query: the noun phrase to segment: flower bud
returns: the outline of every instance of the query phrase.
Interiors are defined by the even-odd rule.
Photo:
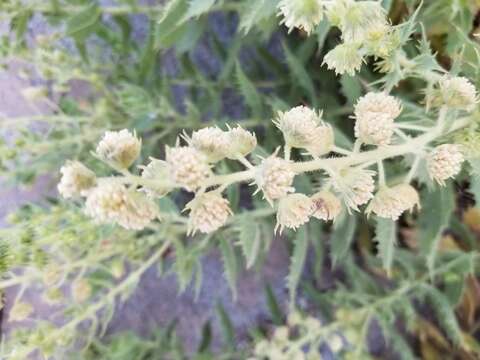
[[[257,145],[256,135],[244,129],[239,125],[231,130],[230,127],[227,133],[228,137],[228,151],[227,158],[234,159],[238,156],[246,156],[254,150]]]
[[[282,21],[289,30],[290,33],[295,28],[303,29],[307,34],[311,34],[315,28],[321,21],[323,17],[323,7],[322,0],[282,0],[278,6],[280,13],[279,15],[283,15],[284,19]]]
[[[70,198],[80,196],[85,196],[90,189],[95,186],[96,180],[95,173],[78,161],[68,161],[60,170],[62,177],[57,187],[60,194],[65,198]]]
[[[342,197],[346,205],[354,210],[358,210],[358,206],[365,204],[373,197],[373,192],[375,188],[375,183],[374,178],[375,172],[358,168],[349,168],[340,172],[339,176],[334,176],[332,183],[335,189]]]
[[[169,193],[175,186],[175,185],[171,179],[171,174],[172,172],[170,164],[165,161],[160,160],[152,158],[150,158],[150,163],[146,166],[142,166],[142,172],[141,177],[147,180],[153,184],[143,185],[142,189],[148,196],[153,197],[162,197]]]
[[[461,151],[461,146],[454,144],[445,144],[435,147],[427,158],[427,168],[431,179],[443,186],[446,180],[455,176],[460,172],[464,157]]]
[[[225,158],[228,152],[229,144],[229,137],[226,132],[223,131],[217,127],[207,127],[194,132],[192,135],[191,139],[186,138],[189,145],[196,149],[205,155],[209,162],[217,162]]]
[[[9,315],[8,321],[12,322],[13,321],[22,321],[27,319],[33,312],[33,308],[31,304],[25,302],[17,301],[10,310]]]
[[[281,234],[284,228],[296,229],[302,225],[308,222],[315,208],[313,201],[307,195],[295,193],[296,194],[290,194],[280,199],[277,212],[277,224],[275,228],[275,232],[279,229]]]
[[[273,200],[281,198],[285,196],[289,193],[296,191],[292,186],[295,174],[291,167],[291,162],[278,157],[277,158],[276,153],[263,160],[261,164],[257,168],[257,172],[255,176],[255,183],[259,189],[263,191],[264,198],[271,203]]]
[[[91,286],[87,280],[83,279],[80,279],[75,281],[72,285],[72,294],[73,298],[77,303],[81,303],[84,302],[90,298],[92,291],[92,290]]]
[[[312,216],[318,219],[326,221],[333,220],[340,214],[342,207],[340,200],[332,193],[328,191],[321,191],[311,196],[311,200],[313,201],[315,209]]]
[[[277,120],[273,122],[283,133],[286,145],[291,147],[307,149],[313,156],[320,156],[330,152],[334,144],[334,137],[332,128],[321,120],[321,114],[304,106],[298,106],[286,112],[279,112]]]
[[[113,181],[104,181],[91,191],[87,198],[86,202],[85,213],[100,223],[117,223],[126,229],[136,230],[140,230],[144,228],[153,220],[158,216],[158,210],[155,203],[140,193],[132,190],[128,190],[124,185]]]
[[[205,155],[199,151],[192,147],[173,147],[175,148],[166,147],[166,162],[170,165],[172,177],[176,184],[180,185],[188,191],[194,191],[201,187],[205,180],[212,174]]]
[[[403,212],[413,210],[415,206],[419,206],[419,196],[417,191],[410,184],[401,184],[391,187],[386,187],[377,192],[367,208],[367,214],[373,212],[379,217],[391,219],[395,221],[400,217]]]
[[[451,108],[470,111],[478,102],[478,98],[475,86],[465,77],[445,77],[439,81],[439,94],[434,95],[434,104],[444,104]]]
[[[329,70],[335,70],[336,75],[342,75],[346,73],[354,77],[356,71],[360,70],[363,62],[363,58],[359,50],[359,45],[355,43],[343,43],[338,45],[327,53],[324,58],[323,64],[326,64]]]
[[[135,133],[132,134],[129,130],[125,129],[119,131],[107,131],[97,147],[96,152],[99,157],[106,162],[110,163],[123,169],[130,167],[140,154],[141,148],[141,141],[137,138]]]
[[[229,202],[216,192],[208,192],[199,195],[186,205],[185,209],[190,210],[189,227],[189,234],[194,234],[198,231],[206,234],[214,232],[225,224],[232,212],[229,206]]]

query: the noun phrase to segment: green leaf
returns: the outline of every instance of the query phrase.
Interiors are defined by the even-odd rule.
[[[456,345],[462,344],[462,333],[457,321],[454,309],[451,305],[447,297],[440,291],[434,287],[427,284],[422,284],[422,289],[426,294],[429,301],[436,316],[437,321],[440,323],[441,327],[445,332],[448,338]]]
[[[235,349],[235,333],[233,325],[231,320],[221,303],[218,303],[216,309],[217,307],[217,312],[220,324],[221,332],[225,342],[230,350]]]
[[[261,101],[261,97],[257,90],[255,86],[245,74],[242,69],[238,61],[236,64],[236,76],[238,84],[239,90],[244,98],[247,104],[255,115],[259,116],[261,113],[262,105]]]
[[[421,254],[426,258],[429,271],[433,274],[438,244],[441,238],[443,232],[449,223],[450,218],[455,206],[452,186],[450,184],[443,188],[439,188],[434,191],[427,193],[422,201],[422,210],[419,217],[419,224],[420,234],[419,238]]]
[[[240,31],[244,32],[245,34],[249,32],[253,27],[269,17],[274,16],[276,12],[277,6],[279,0],[250,0],[245,3],[245,9],[242,13],[239,27]]]
[[[186,28],[186,24],[179,25],[182,18],[186,13],[188,9],[188,5],[186,0],[173,0],[166,6],[156,27],[155,36],[155,47],[158,49],[167,48],[173,45],[177,39],[178,39],[182,36],[183,32]]]
[[[219,244],[223,262],[224,266],[225,277],[228,283],[235,301],[237,297],[236,282],[238,269],[237,268],[237,260],[235,252],[231,242],[221,237]]]
[[[302,62],[294,55],[284,42],[283,47],[288,68],[290,72],[290,76],[293,84],[298,84],[300,88],[304,90],[308,96],[312,104],[316,105],[317,103],[314,84],[310,76]]]
[[[66,36],[74,36],[84,38],[89,35],[100,18],[101,12],[96,3],[92,2],[79,12],[72,16],[67,20],[66,29]]]
[[[298,231],[293,242],[293,253],[290,261],[289,272],[287,277],[287,281],[290,297],[290,305],[294,306],[295,303],[297,287],[303,270],[307,254],[309,240],[307,226],[302,226]]]
[[[199,16],[209,11],[211,7],[215,4],[216,0],[190,0],[188,4],[188,9],[186,13],[180,21],[180,23],[182,23],[188,20]]]
[[[246,260],[246,267],[249,268],[255,263],[261,247],[261,240],[259,228],[254,218],[250,214],[245,214],[239,218],[237,226],[237,230],[239,233],[239,243],[242,249],[242,251]]]
[[[333,228],[333,232],[331,236],[330,243],[332,260],[333,264],[335,264],[346,255],[352,243],[356,227],[356,219],[355,215],[348,214],[345,210],[342,214],[336,221]]]
[[[378,244],[378,256],[382,259],[383,268],[390,274],[393,261],[395,245],[396,241],[396,222],[392,220],[388,219],[381,218],[377,218],[376,227],[376,235],[375,239]]]
[[[268,283],[265,287],[265,291],[267,307],[270,313],[272,320],[275,325],[282,325],[283,323],[283,317],[282,312],[279,305],[274,293],[270,285]]]
[[[470,175],[470,190],[474,196],[477,206],[480,206],[480,159],[476,158],[478,159],[470,159],[469,162],[471,166]]]
[[[342,75],[340,80],[341,86],[341,90],[344,96],[347,98],[348,104],[352,105],[356,103],[357,99],[362,95],[362,87],[360,81],[358,77],[353,77],[347,74]]]

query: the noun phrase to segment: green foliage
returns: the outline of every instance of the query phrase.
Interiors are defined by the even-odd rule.
[[[344,208],[333,223],[314,219],[296,231],[273,235],[274,219],[279,204],[269,207],[244,183],[223,184],[234,214],[216,234],[187,234],[190,226],[180,210],[190,198],[183,190],[155,200],[161,218],[139,232],[96,223],[85,216],[76,198],[72,203],[48,198],[9,214],[7,227],[0,230],[0,290],[19,289],[14,304],[25,305],[24,293],[34,288],[41,300],[56,308],[62,323],[25,313],[29,305],[6,311],[4,317],[15,330],[5,338],[0,354],[1,359],[25,359],[33,352],[50,359],[239,359],[260,357],[257,350],[282,351],[292,358],[297,349],[314,352],[326,343],[339,358],[368,359],[371,326],[378,323],[389,350],[401,359],[417,359],[419,354],[409,340],[415,336],[425,342],[424,321],[440,329],[439,338],[451,347],[445,357],[478,350],[478,331],[462,317],[471,281],[478,279],[479,245],[474,221],[462,216],[471,204],[456,191],[464,186],[480,201],[480,160],[474,150],[478,148],[478,104],[469,115],[463,108],[448,110],[446,125],[440,123],[439,82],[443,76],[464,76],[480,87],[480,46],[478,40],[478,4],[466,1],[385,0],[380,4],[389,11],[389,38],[375,52],[363,45],[360,49],[361,70],[338,76],[322,64],[327,53],[346,39],[346,32],[328,12],[310,34],[301,29],[286,29],[278,0],[170,0],[166,2],[69,0],[32,1],[3,0],[0,5],[0,20],[11,32],[0,39],[0,65],[8,69],[13,58],[33,66],[21,68],[20,75],[35,79],[22,95],[31,106],[47,112],[10,118],[1,111],[0,174],[7,184],[26,186],[47,173],[57,182],[60,168],[68,158],[82,161],[99,176],[125,180],[117,169],[111,173],[90,156],[105,130],[131,129],[142,139],[142,153],[127,177],[136,178],[138,164],[145,164],[150,156],[163,159],[166,145],[173,146],[178,136],[208,126],[240,126],[258,134],[255,155],[268,156],[281,144],[281,133],[270,121],[279,112],[302,104],[323,111],[323,119],[334,131],[336,148],[321,159],[304,159],[304,149],[294,149],[290,156],[297,169],[315,161],[322,166],[297,173],[295,181],[296,192],[314,193],[318,189],[339,192],[331,175],[353,158],[352,166],[377,171],[377,161],[384,162],[386,186],[410,181],[421,194],[421,211],[403,215],[398,222],[376,216],[372,219]],[[142,338],[132,333],[106,335],[119,304],[131,297],[144,273],[154,267],[160,275],[175,273],[179,292],[192,289],[199,297],[204,275],[202,259],[213,250],[221,258],[225,278],[234,302],[249,294],[238,293],[237,282],[245,269],[259,272],[269,256],[272,243],[288,252],[286,300],[279,289],[265,286],[266,321],[253,321],[238,335],[238,319],[228,312],[231,307],[217,303],[215,316],[204,323],[200,342],[191,349],[185,349],[173,323]],[[395,143],[384,147],[356,144],[352,116],[357,101],[368,91],[393,93],[404,105],[397,123]],[[461,175],[439,187],[428,177],[425,158],[416,170],[414,157],[426,158],[432,147],[446,142],[460,143],[468,163]],[[219,176],[241,173],[260,162],[255,156],[240,163],[228,158],[218,168]],[[49,31],[37,35],[36,21],[46,21]],[[421,136],[430,138],[421,146],[411,146]],[[458,124],[469,124],[467,136],[459,131]],[[88,94],[79,99],[78,86],[88,88]],[[132,191],[142,188],[141,183],[128,183]],[[23,315],[28,318],[28,330],[20,321]]]

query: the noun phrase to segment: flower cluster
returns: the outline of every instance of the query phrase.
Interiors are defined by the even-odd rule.
[[[334,221],[344,209],[357,211],[366,204],[366,212],[385,218],[396,220],[405,212],[420,206],[418,191],[409,184],[413,176],[407,176],[404,182],[393,186],[387,186],[383,163],[386,158],[412,153],[425,158],[430,177],[440,185],[460,172],[464,158],[461,145],[443,144],[428,152],[429,143],[443,135],[443,125],[431,127],[432,134],[410,140],[394,122],[403,109],[399,100],[383,92],[371,92],[360,98],[354,108],[356,144],[351,151],[335,146],[333,128],[322,119],[322,113],[302,105],[279,113],[273,122],[283,135],[286,154],[281,158],[278,148],[271,156],[263,157],[255,165],[246,157],[256,149],[257,141],[255,135],[239,126],[225,130],[213,126],[195,131],[190,135],[183,134],[184,145],[178,140],[174,147],[166,147],[164,160],[151,158],[147,166],[141,166],[141,176],[134,175],[127,169],[138,159],[142,143],[130,131],[107,132],[97,147],[97,156],[123,175],[119,177],[97,178],[94,173],[79,162],[69,162],[61,169],[62,177],[58,189],[65,198],[85,197],[85,213],[101,223],[116,223],[128,229],[140,230],[161,216],[154,201],[176,189],[193,192],[194,196],[184,209],[189,212],[188,233],[212,233],[227,224],[232,213],[228,200],[221,193],[232,183],[250,181],[270,204],[277,209],[277,230],[296,229],[314,218],[326,221]],[[312,194],[297,193],[294,183],[296,175],[317,170],[323,171],[324,175],[319,177],[320,188]],[[463,90],[463,100],[457,98],[455,104],[445,97],[443,107],[457,108],[462,100],[464,107],[476,101],[476,91],[463,81],[458,79],[448,84],[446,79],[439,82],[439,88],[446,86],[460,86]],[[224,159],[236,160],[247,169],[232,174],[216,175],[215,166]],[[355,34],[345,24],[344,31],[352,39],[367,35]],[[377,146],[376,150],[362,152],[361,144]],[[369,168],[374,165],[378,166],[379,185],[377,190],[376,172]],[[307,157],[307,161],[293,161],[292,155]],[[371,21],[375,22],[378,14],[374,10]],[[291,153],[291,149],[300,149],[299,153]],[[329,153],[338,155],[328,158]],[[374,25],[367,21],[366,27]]]

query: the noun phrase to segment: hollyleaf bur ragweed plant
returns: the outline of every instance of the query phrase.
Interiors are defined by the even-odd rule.
[[[62,199],[26,206],[8,217],[9,227],[0,231],[0,288],[7,293],[4,321],[8,332],[0,349],[0,358],[18,360],[36,356],[47,359],[146,359],[194,358],[278,360],[323,358],[326,346],[339,359],[394,358],[407,359],[451,356],[465,359],[480,352],[477,309],[471,300],[478,286],[478,211],[472,205],[480,200],[479,79],[478,4],[465,2],[400,0],[388,1],[322,0],[173,0],[162,2],[32,1],[7,0],[0,4],[0,17],[10,25],[11,34],[0,42],[0,50],[6,61],[21,59],[35,68],[24,70],[46,80],[21,92],[29,104],[45,106],[46,114],[9,119],[1,115],[7,140],[0,144],[1,175],[8,181],[28,183],[43,173],[58,173],[58,192]],[[235,326],[234,305],[225,308],[216,303],[219,330],[210,319],[203,326],[199,348],[182,350],[172,325],[141,338],[135,333],[111,334],[110,324],[127,309],[116,306],[128,300],[149,268],[177,274],[178,291],[191,290],[199,298],[205,278],[202,257],[217,249],[233,299],[244,297],[237,284],[242,268],[259,271],[271,254],[273,240],[289,254],[289,265],[283,264],[273,272],[286,274],[287,300],[284,291],[266,286],[267,322],[257,321],[244,333]],[[42,314],[28,293],[33,288],[41,302],[55,309],[54,315]],[[49,23],[47,32],[32,37],[29,30],[37,21]],[[210,344],[212,333],[225,341],[221,350]],[[75,93],[78,83],[90,93],[80,100]],[[160,292],[149,294],[167,302]],[[380,336],[386,345],[378,351]],[[214,61],[203,59],[206,52]]]

